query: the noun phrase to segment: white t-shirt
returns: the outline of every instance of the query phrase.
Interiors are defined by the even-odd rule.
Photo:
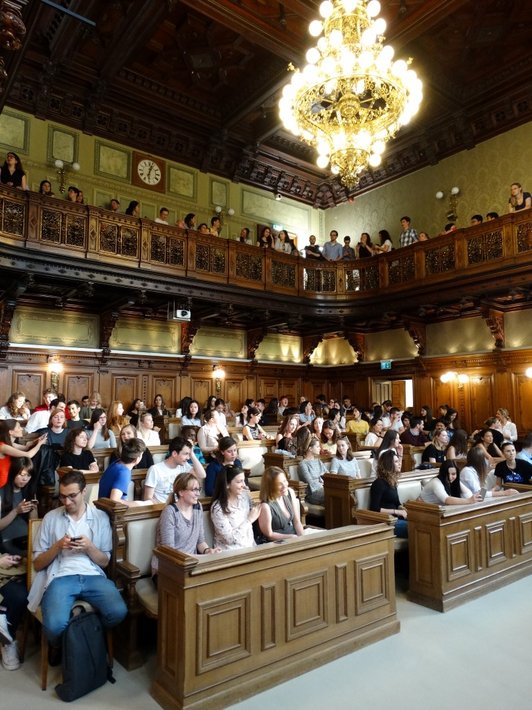
[[[144,485],[154,489],[153,494],[153,498],[154,502],[166,503],[168,497],[172,492],[175,479],[179,474],[191,471],[192,467],[190,464],[178,465],[171,467],[167,465],[166,460],[151,466],[148,470]]]

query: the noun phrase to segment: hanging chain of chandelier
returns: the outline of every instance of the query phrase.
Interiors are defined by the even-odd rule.
[[[322,169],[329,167],[333,175],[339,175],[344,185],[350,189],[355,186],[362,171],[369,166],[375,168],[380,165],[387,141],[393,138],[401,127],[407,125],[418,110],[422,99],[422,83],[406,61],[400,59],[393,61],[394,51],[391,46],[383,44],[386,21],[379,17],[380,3],[376,0],[327,0],[320,5],[319,11],[323,20],[315,20],[309,24],[309,33],[319,40],[306,53],[307,65],[301,70],[295,69],[290,82],[284,87],[279,104],[280,116],[285,128],[305,142],[315,147],[318,153],[317,166]]]

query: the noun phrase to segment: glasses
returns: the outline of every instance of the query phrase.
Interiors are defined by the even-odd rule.
[[[59,500],[64,501],[68,500],[73,501],[77,498],[76,497],[83,491],[78,491],[78,492],[70,494],[59,494]]]
[[[201,489],[198,487],[194,488],[190,488],[186,490],[189,492],[193,492],[191,493],[199,494]]]

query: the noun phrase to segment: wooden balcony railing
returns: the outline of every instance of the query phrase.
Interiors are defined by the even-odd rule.
[[[149,273],[192,278],[275,293],[339,300],[362,294],[369,296],[380,291],[399,292],[427,283],[453,284],[459,276],[468,277],[473,272],[487,282],[504,271],[529,267],[532,254],[532,210],[506,215],[499,219],[375,257],[348,262],[316,262],[216,237],[114,213],[97,207],[80,205],[0,186],[0,237],[5,244],[24,245],[27,249],[65,255],[123,267],[134,266]]]

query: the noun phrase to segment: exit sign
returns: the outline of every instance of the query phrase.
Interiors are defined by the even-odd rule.
[[[392,368],[392,361],[390,360],[381,360],[380,363],[380,369],[383,370],[391,370]]]

